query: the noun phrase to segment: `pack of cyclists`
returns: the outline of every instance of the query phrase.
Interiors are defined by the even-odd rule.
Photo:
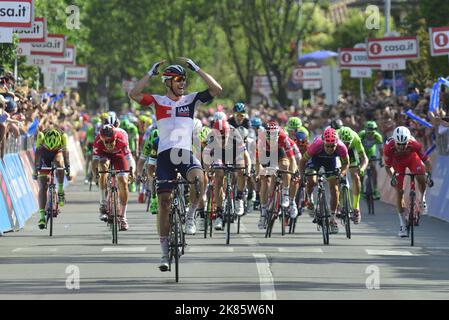
[[[199,194],[190,188],[188,208],[185,224],[185,234],[193,235],[204,227],[205,201],[204,190],[210,176],[214,176],[214,228],[220,231],[223,227],[223,208],[226,182],[222,171],[213,169],[217,166],[229,164],[242,168],[235,172],[232,179],[235,187],[235,212],[239,217],[245,215],[244,200],[251,200],[260,212],[258,228],[263,230],[266,226],[267,212],[270,202],[269,196],[277,169],[296,173],[282,175],[282,194],[280,206],[288,210],[290,219],[296,219],[299,213],[296,196],[301,185],[305,186],[305,209],[312,217],[315,209],[314,192],[317,177],[307,174],[325,169],[330,195],[330,233],[338,233],[339,195],[339,181],[349,176],[352,182],[353,223],[357,224],[361,222],[360,200],[363,195],[363,180],[366,169],[370,166],[374,177],[374,195],[377,200],[380,196],[376,181],[377,173],[375,163],[369,160],[379,158],[385,161],[387,173],[391,178],[397,194],[397,207],[400,224],[399,237],[405,236],[404,180],[395,173],[405,173],[407,167],[410,171],[430,175],[431,165],[421,146],[412,136],[406,127],[399,127],[394,130],[392,137],[381,137],[375,121],[367,121],[363,130],[357,133],[337,119],[313,139],[299,117],[290,117],[284,127],[276,121],[264,121],[258,117],[249,118],[247,107],[243,101],[236,102],[231,117],[221,111],[215,113],[211,122],[206,124],[195,118],[195,111],[200,104],[210,103],[222,90],[219,83],[190,59],[183,58],[183,63],[205,81],[207,88],[202,92],[185,93],[188,73],[182,65],[171,65],[159,71],[165,61],[158,61],[129,93],[130,98],[140,104],[144,110],[151,110],[151,114],[134,117],[125,115],[120,118],[113,112],[103,114],[98,118],[93,118],[87,131],[85,147],[86,157],[91,159],[86,168],[86,179],[91,170],[94,182],[98,183],[100,220],[107,221],[111,218],[106,206],[106,174],[97,172],[106,170],[111,165],[118,170],[129,170],[130,174],[121,172],[118,177],[120,212],[120,230],[128,231],[127,210],[129,192],[139,192],[138,202],[143,203],[145,181],[151,193],[150,211],[158,216],[158,229],[162,254],[160,271],[168,271],[169,212],[172,186],[168,183],[154,184],[155,180],[175,180],[178,173],[189,181],[199,181]],[[39,204],[42,218],[39,222],[40,228],[45,222],[44,215],[46,187],[45,173],[40,168],[55,160],[58,166],[70,173],[70,166],[66,147],[67,135],[59,129],[50,128],[39,133],[36,148],[35,176],[40,182]],[[166,95],[144,93],[145,88],[159,73],[166,88]],[[425,210],[425,179],[421,175],[417,178],[421,199],[422,209]],[[64,205],[65,197],[61,183],[63,172],[58,177],[58,193],[60,204]]]

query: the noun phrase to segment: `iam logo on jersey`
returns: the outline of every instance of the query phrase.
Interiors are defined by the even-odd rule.
[[[191,108],[188,106],[181,106],[176,108],[176,116],[179,117],[188,117],[193,118],[193,112],[191,112]]]

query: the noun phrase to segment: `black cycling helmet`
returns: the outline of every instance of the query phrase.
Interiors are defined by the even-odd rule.
[[[332,128],[336,130],[340,129],[343,125],[343,123],[341,119],[334,119],[336,120],[332,120],[331,125]]]

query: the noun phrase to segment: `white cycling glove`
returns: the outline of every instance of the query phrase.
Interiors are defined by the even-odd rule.
[[[186,62],[189,68],[193,71],[198,72],[200,69],[200,67],[195,64],[191,59],[186,59]]]
[[[164,61],[160,61],[160,62],[155,63],[150,70],[149,72],[148,70],[148,75],[151,77],[155,75],[159,74],[159,71],[157,70],[159,67]]]

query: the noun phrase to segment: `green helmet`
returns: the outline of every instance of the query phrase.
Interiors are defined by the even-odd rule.
[[[95,125],[101,122],[100,118],[96,117],[92,119],[92,123]]]
[[[288,128],[291,130],[295,130],[299,129],[302,125],[302,121],[297,117],[290,117],[288,121]]]
[[[337,132],[339,137],[345,144],[349,145],[351,144],[354,137],[352,129],[348,127],[342,126]]]
[[[199,136],[200,140],[202,143],[206,142],[206,140],[209,135],[211,131],[211,129],[209,127],[205,126],[203,126],[200,131]]]
[[[62,136],[60,131],[56,129],[52,129],[45,133],[44,140],[44,144],[48,149],[52,150],[56,148],[61,145],[62,140]]]
[[[151,131],[150,136],[150,143],[153,144],[155,143],[156,138],[160,137],[159,136],[159,134],[158,129],[155,129]]]
[[[365,125],[365,130],[369,131],[373,131],[377,130],[378,127],[375,121],[367,121]]]
[[[127,119],[123,119],[120,123],[120,127],[124,129],[129,127],[129,120]]]

